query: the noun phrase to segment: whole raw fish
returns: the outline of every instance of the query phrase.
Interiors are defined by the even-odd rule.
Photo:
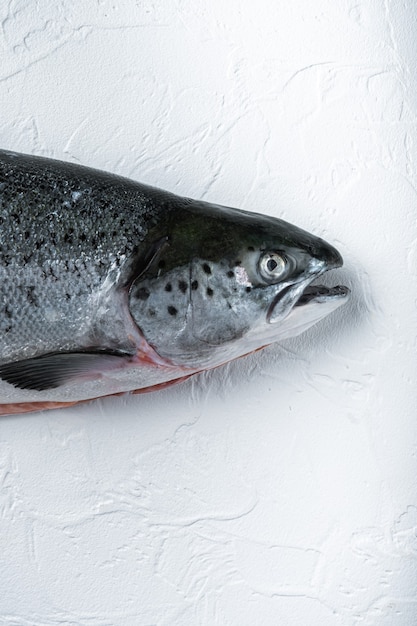
[[[0,150],[0,414],[51,408],[127,391],[145,391],[169,384],[305,330],[346,301],[349,289],[340,286],[330,289],[310,283],[329,269],[343,265],[339,252],[321,239],[279,219],[180,197],[115,175],[72,164]]]

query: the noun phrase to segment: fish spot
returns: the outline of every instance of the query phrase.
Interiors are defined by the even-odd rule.
[[[252,246],[248,246],[248,251],[253,251],[256,249]]]
[[[30,286],[28,287],[27,288],[27,299],[30,304],[35,305],[38,303],[37,299],[34,292],[35,292],[35,288],[34,286]]]
[[[236,260],[235,262],[235,266],[240,266],[242,262],[241,260]]]
[[[151,317],[155,317],[156,313],[155,309],[151,308],[148,311],[148,315]]]
[[[171,283],[167,283],[165,286],[165,290],[166,292],[170,292],[172,291],[172,287]]]
[[[197,290],[198,288],[198,282],[197,280],[193,280],[191,284],[191,289],[193,290]]]
[[[229,278],[233,278],[234,276],[235,275],[233,270],[229,270],[227,273],[227,275]]]
[[[167,307],[168,312],[171,316],[175,316],[176,315],[178,311],[177,310],[174,306],[171,305]]]
[[[207,295],[211,297],[212,295],[213,297],[214,292],[212,288],[208,287],[207,290]]]
[[[55,282],[58,280],[56,276],[52,267],[47,267],[49,268],[45,268],[44,274],[45,278],[47,274],[51,277],[53,278],[51,279]]]
[[[178,286],[180,290],[183,294],[185,294],[187,290],[187,284],[184,280],[180,280],[178,283]]]
[[[210,267],[209,264],[205,263],[202,266],[203,271],[207,274],[210,275],[212,272]]]
[[[249,293],[251,292],[252,288],[249,286],[246,287],[246,292]]]
[[[135,294],[138,299],[144,301],[148,299],[150,295],[150,293],[148,289],[144,287],[142,287],[138,289]]]

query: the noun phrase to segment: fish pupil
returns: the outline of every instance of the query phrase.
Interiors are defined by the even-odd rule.
[[[267,263],[267,267],[270,272],[271,270],[271,272],[275,270],[278,264],[277,263],[274,259],[269,259]]]

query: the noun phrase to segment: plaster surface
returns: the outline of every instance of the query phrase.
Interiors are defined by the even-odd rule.
[[[306,334],[159,393],[102,400],[77,408],[0,419],[0,625],[9,626],[412,626],[417,623],[417,418],[416,381],[417,232],[416,221],[417,8],[414,2],[386,0],[203,1],[117,0],[47,2],[11,0],[0,4],[0,145],[5,148],[79,162],[115,172],[186,195],[281,217],[331,241],[343,254],[346,266],[328,279],[351,285],[351,302]]]

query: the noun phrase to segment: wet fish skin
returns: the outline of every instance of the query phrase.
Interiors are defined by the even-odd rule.
[[[101,313],[92,294],[100,294],[115,281],[128,281],[130,268],[129,264],[137,260],[138,250],[171,201],[170,194],[141,186],[126,179],[73,164],[1,151],[0,156],[0,218],[2,226],[0,234],[0,302],[4,304],[0,316],[0,361],[28,357],[55,350],[72,350],[79,345],[79,337],[91,335],[91,319],[95,317],[95,331],[100,334]],[[113,340],[118,347],[123,339],[116,330]],[[114,332],[110,323],[105,325],[110,335]],[[113,318],[119,318],[119,311],[114,311]]]
[[[181,197],[115,175],[64,162],[0,150],[0,379],[0,401],[4,411],[49,403],[71,403],[123,391],[152,388],[220,364],[286,336],[297,334],[347,300],[348,289],[303,293],[315,277],[343,263],[340,254],[326,242],[282,220]],[[276,277],[261,275],[260,265],[270,253],[284,264],[283,274]]]

